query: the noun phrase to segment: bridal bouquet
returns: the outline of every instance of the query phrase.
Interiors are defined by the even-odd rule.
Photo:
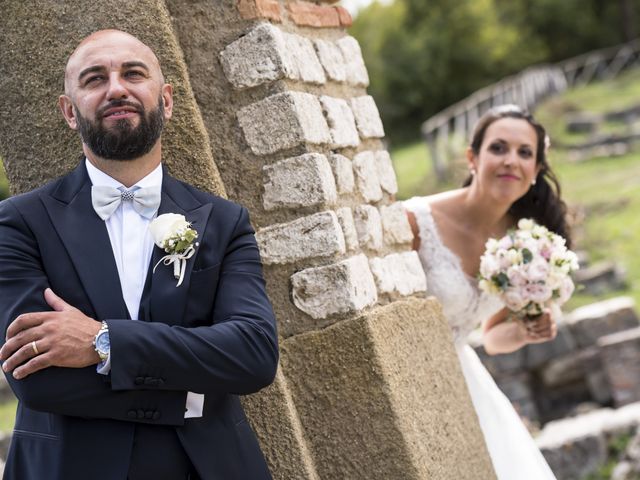
[[[555,305],[560,306],[568,300],[574,291],[574,285],[569,273],[578,269],[577,255],[566,247],[565,239],[530,219],[520,219],[516,230],[511,230],[502,238],[498,240],[492,238],[487,241],[485,252],[481,258],[479,287],[484,291],[498,295],[509,309],[520,317],[540,315],[544,309]]]

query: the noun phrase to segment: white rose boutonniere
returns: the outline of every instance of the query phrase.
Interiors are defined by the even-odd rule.
[[[156,245],[167,253],[153,268],[154,274],[156,269],[160,264],[169,265],[173,264],[174,272],[174,276],[178,281],[176,287],[180,286],[183,281],[186,268],[186,261],[194,255],[195,249],[200,244],[194,243],[198,236],[197,232],[191,228],[191,225],[183,215],[170,213],[161,215],[156,218],[150,223],[149,228],[150,233]]]

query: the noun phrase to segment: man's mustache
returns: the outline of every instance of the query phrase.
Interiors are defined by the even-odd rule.
[[[100,118],[104,117],[105,112],[110,109],[122,107],[130,107],[134,109],[136,113],[144,113],[144,107],[141,105],[135,103],[127,100],[112,100],[106,105],[100,108],[97,113],[98,117]]]

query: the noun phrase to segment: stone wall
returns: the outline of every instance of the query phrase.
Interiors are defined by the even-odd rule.
[[[55,107],[65,58],[83,36],[96,29],[117,27],[137,35],[158,53],[167,78],[176,85],[176,117],[167,131],[164,157],[172,174],[248,206],[263,257],[269,294],[278,318],[281,341],[281,364],[274,386],[243,400],[275,478],[494,479],[494,475],[438,302],[425,298],[426,285],[416,253],[410,250],[411,232],[401,207],[394,199],[397,187],[391,160],[383,145],[384,131],[374,99],[367,95],[368,77],[357,41],[343,29],[352,21],[345,10],[330,3],[276,0],[128,2],[121,0],[96,3],[14,0],[5,7],[6,19],[0,38],[0,81],[8,97],[0,116],[0,147],[14,192],[28,190],[76,165],[79,142],[66,128]]]

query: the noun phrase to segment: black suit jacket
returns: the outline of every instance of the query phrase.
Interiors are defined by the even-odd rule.
[[[14,433],[5,470],[5,478],[23,480],[126,479],[136,425],[141,423],[174,427],[183,447],[203,479],[261,479],[270,477],[255,437],[248,424],[237,396],[258,391],[272,382],[277,368],[278,350],[274,315],[266,294],[259,255],[246,209],[176,180],[164,172],[160,213],[183,213],[199,235],[197,253],[188,261],[184,283],[177,288],[172,266],[160,265],[152,275],[151,268],[165,254],[156,246],[140,307],[140,321],[129,320],[105,223],[93,212],[90,195],[91,185],[83,162],[73,172],[41,188],[0,202],[0,324],[3,333],[17,316],[26,312],[50,310],[42,295],[46,286],[90,317],[109,322],[112,358],[111,374],[99,375],[94,366],[80,369],[50,367],[18,381],[6,375],[19,401]],[[184,419],[186,392],[206,394],[202,418]]]

